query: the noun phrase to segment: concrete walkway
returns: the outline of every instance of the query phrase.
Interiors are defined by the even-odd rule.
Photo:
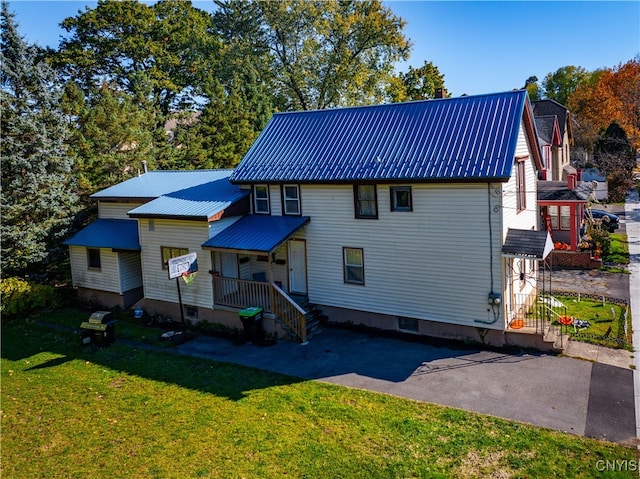
[[[634,372],[635,398],[636,424],[636,436],[640,438],[640,204],[637,189],[627,195],[625,206],[625,213],[623,221],[625,224],[629,247],[630,257],[630,306],[632,318],[634,356],[634,363],[635,367]]]

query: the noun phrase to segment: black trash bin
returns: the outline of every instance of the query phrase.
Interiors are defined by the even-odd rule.
[[[262,324],[263,312],[263,308],[255,306],[243,309],[238,313],[244,329],[244,337],[245,341],[250,341],[256,344],[260,343],[263,339],[263,328]]]
[[[115,321],[111,312],[103,311],[95,311],[90,317],[88,321],[82,322],[80,326],[82,342],[83,345],[90,345],[93,347],[106,347],[115,341]]]

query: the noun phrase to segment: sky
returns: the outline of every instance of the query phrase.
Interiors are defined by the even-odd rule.
[[[640,1],[496,1],[384,1],[384,5],[407,22],[403,33],[413,43],[410,59],[395,66],[401,72],[412,66],[417,69],[427,61],[432,62],[444,76],[446,89],[454,96],[490,93],[522,88],[529,76],[537,76],[539,80],[565,66],[579,66],[591,71],[601,68],[613,68],[640,55]],[[54,1],[9,0],[9,7],[16,15],[20,33],[31,43],[57,48],[62,35],[67,35],[59,26],[62,20],[84,10],[86,6],[95,7],[97,2],[80,0],[72,1]],[[192,1],[196,7],[210,10],[214,7],[213,1]]]

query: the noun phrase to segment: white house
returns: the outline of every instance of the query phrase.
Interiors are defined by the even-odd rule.
[[[124,218],[137,220],[144,293],[141,303],[148,309],[176,308],[177,295],[162,266],[167,258],[188,252],[198,252],[199,273],[193,285],[183,289],[190,316],[234,327],[240,307],[261,306],[266,310],[266,329],[275,334],[292,333],[305,342],[317,309],[332,322],[357,324],[387,330],[492,343],[538,345],[543,329],[527,330],[526,314],[538,290],[537,267],[553,248],[549,235],[540,225],[536,197],[537,172],[543,167],[531,106],[525,91],[341,109],[275,114],[234,173],[207,172],[225,179],[180,189],[164,187],[144,198],[131,192],[138,178],[93,195],[101,203],[114,200]],[[174,173],[153,172],[140,176],[152,180]]]

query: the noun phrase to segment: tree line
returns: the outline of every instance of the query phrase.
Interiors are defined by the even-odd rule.
[[[434,98],[436,89],[445,88],[444,76],[431,61],[398,73],[395,66],[409,57],[411,42],[403,33],[405,22],[379,0],[215,0],[215,9],[210,13],[181,0],[162,0],[150,5],[131,0],[115,1],[100,0],[95,8],[87,8],[60,23],[65,32],[57,48],[42,48],[25,41],[8,3],[3,0],[1,16],[1,70],[2,248],[1,266],[3,276],[47,271],[65,259],[66,248],[60,248],[60,240],[95,216],[88,195],[138,174],[144,160],[151,169],[199,169],[235,167],[274,112],[328,108]],[[634,130],[621,119],[620,125],[637,138],[637,116]],[[602,71],[599,76],[618,76],[617,69]],[[604,93],[597,89],[590,98],[599,100]],[[602,128],[594,118],[588,128]],[[634,98],[620,97],[625,106]],[[626,112],[623,105],[613,113]],[[526,87],[533,94],[532,81]]]

